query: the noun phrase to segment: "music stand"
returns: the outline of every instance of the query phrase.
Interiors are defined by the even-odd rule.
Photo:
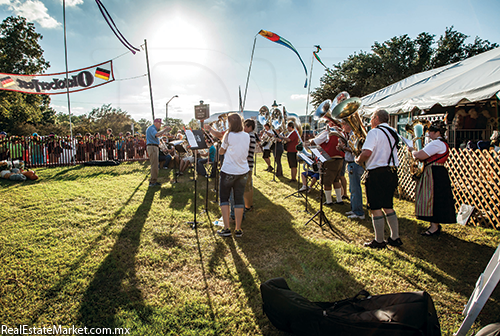
[[[184,130],[189,144],[194,154],[194,162],[197,162],[197,150],[207,148],[205,140],[204,133],[200,130]],[[192,224],[192,229],[196,229],[198,223],[204,223],[202,222],[197,222],[196,218],[197,202],[197,172],[195,167],[194,172],[194,185],[195,189],[194,196],[194,210],[193,208],[194,220],[191,222],[187,222],[188,224]]]
[[[320,182],[321,186],[320,195],[320,210],[316,212],[316,214],[308,220],[305,224],[306,225],[312,221],[316,223],[317,225],[321,227],[325,225],[325,223],[333,230],[330,222],[324,213],[323,209],[324,179],[324,174],[323,163],[331,159],[329,155],[321,148],[317,148],[311,149],[313,154],[313,158],[317,158],[321,164],[321,166],[319,170],[320,174]],[[316,216],[319,216],[319,223],[315,220]]]
[[[173,144],[175,149],[179,156],[179,162],[177,163],[175,163],[175,159],[174,157],[174,162],[175,174],[174,172],[175,179],[173,183],[178,183],[177,178],[177,176],[179,172],[179,164],[181,155],[179,154],[183,153],[187,153],[185,149],[182,145],[183,141],[182,140],[178,140],[176,144]]]
[[[301,177],[300,172],[300,164],[298,164],[298,177],[297,181],[298,181],[297,191],[285,197],[285,199],[292,196],[305,198],[305,197],[301,191],[299,191],[300,187],[300,181]],[[302,153],[298,153],[298,157],[305,161],[303,157],[301,156],[306,156]],[[306,206],[306,212],[307,210],[307,204]]]

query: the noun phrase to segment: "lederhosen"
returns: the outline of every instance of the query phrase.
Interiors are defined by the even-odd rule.
[[[393,208],[393,197],[398,184],[398,180],[396,164],[396,159],[394,156],[394,150],[397,146],[399,139],[398,135],[391,129],[381,126],[376,127],[383,132],[389,142],[390,154],[388,159],[387,166],[375,168],[376,169],[369,170],[365,183],[366,192],[367,194],[368,208],[372,210],[377,210],[382,208],[391,209]],[[394,143],[393,145],[388,134],[385,130],[387,129],[394,139]]]
[[[444,165],[449,155],[449,147],[447,143],[443,141],[446,146],[446,150],[444,154],[436,154],[426,159],[422,176],[417,182],[416,188],[415,207],[415,213],[417,218],[426,221],[438,223],[456,223],[456,218],[453,194],[452,195],[451,182],[447,170]]]

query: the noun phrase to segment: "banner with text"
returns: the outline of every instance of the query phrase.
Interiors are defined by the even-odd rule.
[[[29,75],[21,75],[0,73],[0,90],[5,90],[36,94],[45,94],[50,95],[67,93],[67,86],[70,92],[76,92],[93,88],[109,83],[115,80],[113,70],[113,65],[111,60],[93,66],[68,72],[68,78],[66,78],[66,72],[51,74]]]

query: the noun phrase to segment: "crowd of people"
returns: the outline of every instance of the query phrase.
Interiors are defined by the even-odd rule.
[[[9,160],[13,161],[17,160],[24,161],[26,166],[39,166],[89,162],[94,160],[99,161],[114,160],[118,161],[131,160],[140,160],[147,159],[146,152],[146,141],[145,136],[138,133],[133,135],[129,132],[124,133],[120,132],[118,135],[114,136],[111,129],[107,129],[106,135],[98,133],[92,134],[88,133],[84,135],[77,134],[72,138],[68,136],[58,136],[53,133],[45,136],[41,136],[34,132],[31,136],[8,136],[6,132],[0,132],[0,161],[5,160]]]

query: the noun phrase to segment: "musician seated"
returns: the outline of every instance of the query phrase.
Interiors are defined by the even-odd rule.
[[[196,168],[199,175],[203,176],[207,176],[207,172],[205,166],[205,164],[209,164],[213,165],[215,161],[216,151],[216,149],[214,145],[209,138],[206,138],[206,143],[209,148],[209,149],[208,153],[199,152],[198,154],[201,158],[197,160],[197,166]],[[211,173],[209,177],[212,178],[215,176],[215,171],[212,166],[212,168]]]
[[[179,157],[176,153],[175,155],[175,150],[174,146],[170,145],[167,143],[165,138],[160,139],[159,162],[159,168],[162,169],[166,169],[175,167],[179,165]]]
[[[318,166],[315,162],[310,168],[312,169],[301,173],[302,186],[299,190],[299,192],[303,192],[305,191],[309,192],[313,187],[315,184],[319,179],[319,170]],[[311,177],[312,178],[310,188],[307,184],[307,177]]]

